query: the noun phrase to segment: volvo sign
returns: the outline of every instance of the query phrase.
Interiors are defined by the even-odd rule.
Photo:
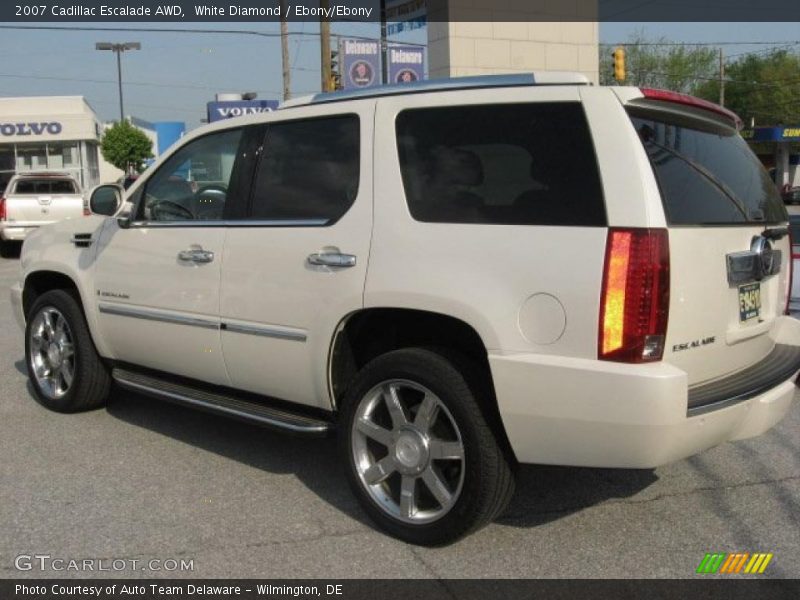
[[[226,119],[276,110],[279,104],[276,100],[231,100],[229,101],[221,101],[209,102],[207,105],[207,117],[209,123]]]
[[[36,122],[0,123],[0,135],[7,137],[16,136],[39,136],[44,134],[57,135],[61,133],[63,128],[61,122],[51,121],[40,121]]]

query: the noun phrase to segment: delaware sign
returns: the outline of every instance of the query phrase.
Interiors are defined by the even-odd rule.
[[[424,79],[425,47],[402,45],[391,45],[388,49],[388,71],[389,83],[407,83],[417,81]]]
[[[342,63],[342,83],[344,89],[356,89],[367,88],[381,84],[381,71],[380,48],[379,42],[375,41],[351,39],[341,39],[339,53]]]

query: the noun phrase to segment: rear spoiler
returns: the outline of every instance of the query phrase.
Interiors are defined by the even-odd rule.
[[[690,107],[710,112],[727,120],[739,131],[743,128],[743,120],[735,113],[715,103],[689,95],[666,90],[649,88],[639,88],[645,99],[666,102]]]

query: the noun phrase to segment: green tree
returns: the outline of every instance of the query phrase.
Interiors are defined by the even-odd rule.
[[[111,164],[127,173],[131,169],[141,172],[145,160],[152,157],[152,142],[142,131],[135,127],[127,121],[117,122],[105,131],[101,143],[101,152],[104,159]]]
[[[738,114],[748,127],[753,122],[757,125],[800,125],[800,54],[780,49],[771,51],[767,54],[751,53],[743,55],[726,66],[725,106]],[[719,101],[719,81],[707,81],[695,92],[701,97],[715,101]]]
[[[629,41],[622,45],[625,50],[627,78],[621,85],[662,88],[685,93],[693,93],[699,82],[715,77],[717,70],[717,50],[708,47],[688,44],[675,45],[664,37],[653,40],[647,39],[641,31],[630,36]],[[616,46],[601,45],[600,52],[601,59],[600,78],[602,85],[614,85],[612,52]]]

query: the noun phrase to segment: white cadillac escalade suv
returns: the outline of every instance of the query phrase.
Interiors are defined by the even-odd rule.
[[[738,133],[736,115],[696,98],[650,89],[593,87],[577,74],[542,74],[434,81],[295,100],[274,112],[199,128],[158,161],[123,195],[115,186],[96,187],[89,202],[94,216],[41,228],[25,242],[12,299],[25,333],[26,362],[34,392],[43,405],[64,413],[101,407],[114,384],[182,404],[299,434],[319,435],[335,429],[351,486],[366,512],[389,533],[416,544],[443,544],[461,537],[499,516],[511,495],[518,462],[646,469],[691,455],[723,442],[759,435],[774,426],[792,405],[800,362],[800,322],[785,315],[791,276],[787,216],[773,183]]]

